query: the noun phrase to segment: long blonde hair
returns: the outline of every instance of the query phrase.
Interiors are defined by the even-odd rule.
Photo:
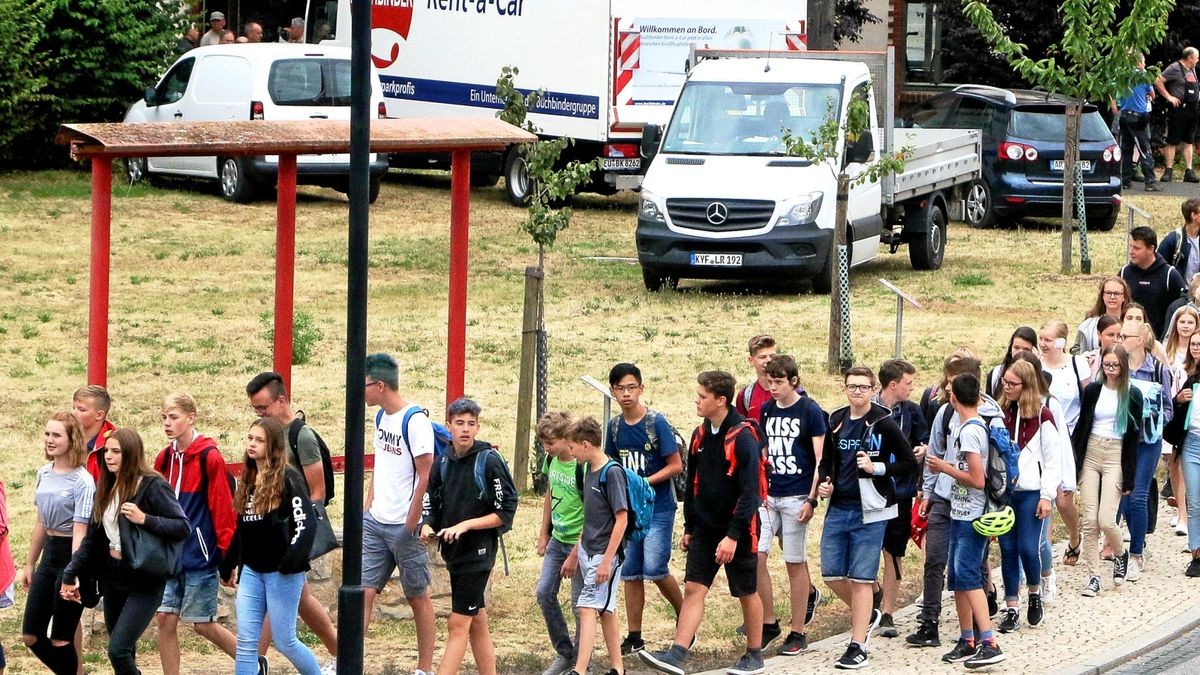
[[[1033,365],[1022,359],[1015,359],[1009,366],[1004,375],[1011,373],[1017,376],[1022,384],[1021,392],[1018,398],[1011,399],[1005,389],[998,402],[1002,409],[1007,409],[1010,405],[1017,404],[1017,416],[1023,419],[1034,418],[1038,416],[1042,406],[1040,377]]]
[[[286,470],[288,465],[283,428],[280,423],[272,418],[260,418],[251,423],[250,428],[257,426],[263,429],[266,439],[267,451],[261,463],[247,454],[243,457],[244,470],[236,491],[234,501],[235,510],[240,514],[246,514],[246,506],[250,499],[250,487],[254,486],[253,512],[261,516],[276,510],[282,498]]]
[[[1196,330],[1200,332],[1200,314],[1195,307],[1184,305],[1177,310],[1172,317],[1166,332],[1167,336],[1165,346],[1165,351],[1168,361],[1173,361],[1177,356],[1180,349],[1184,350],[1185,354],[1188,347],[1186,343],[1180,345],[1180,337],[1176,327],[1180,318],[1185,315],[1190,315],[1195,322]]]
[[[59,412],[53,414],[48,421],[55,421],[63,424],[68,442],[68,451],[65,457],[71,468],[77,468],[83,466],[87,460],[88,452],[84,429],[75,416],[69,412]],[[52,459],[49,454],[45,454],[46,459]]]

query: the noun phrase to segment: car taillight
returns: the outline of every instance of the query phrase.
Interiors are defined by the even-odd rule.
[[[250,108],[250,120],[264,120],[264,104],[260,101],[251,101]]]
[[[1015,161],[1036,161],[1038,157],[1038,153],[1037,149],[1031,146],[1019,143],[1006,142],[1002,142],[999,147],[999,156],[1004,159]]]
[[[387,112],[386,105],[382,100],[378,104],[377,115],[379,119],[387,119]]]
[[[1106,162],[1120,162],[1122,157],[1120,148],[1116,145],[1113,145],[1106,148],[1103,152],[1103,160]]]
[[[621,143],[619,144],[606,144],[603,149],[604,153],[603,157],[616,158],[627,158],[639,156],[639,149],[637,144],[629,143]]]

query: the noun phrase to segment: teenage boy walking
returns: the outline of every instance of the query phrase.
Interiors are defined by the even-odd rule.
[[[761,407],[773,399],[769,389],[768,377],[764,367],[777,352],[777,342],[771,335],[763,334],[752,337],[748,342],[748,362],[755,370],[755,380],[751,382],[739,390],[733,402],[736,410],[744,417],[761,422]]]
[[[917,464],[904,434],[892,419],[889,410],[871,401],[876,385],[875,372],[863,367],[852,367],[845,372],[843,381],[848,405],[831,412],[824,454],[819,465],[819,497],[830,500],[821,538],[821,568],[824,581],[851,609],[852,640],[834,666],[840,669],[859,669],[869,666],[867,651],[870,634],[879,624],[883,614],[874,606],[873,597],[887,522],[898,514],[893,480],[902,480],[917,471]]]
[[[996,641],[983,585],[980,561],[984,556],[987,538],[975,530],[972,521],[984,514],[986,499],[984,491],[985,469],[990,448],[988,430],[978,411],[980,400],[979,380],[972,374],[961,374],[950,383],[950,402],[961,423],[951,433],[950,445],[956,448],[956,461],[947,461],[935,456],[927,459],[931,473],[944,475],[953,480],[950,513],[952,521],[949,551],[948,584],[954,595],[960,630],[960,638],[954,649],[943,656],[943,661],[952,663],[963,662],[968,669],[980,668],[1002,662],[1005,658]]]
[[[663,415],[648,408],[641,402],[644,386],[640,369],[632,363],[618,363],[610,370],[609,381],[611,392],[621,408],[621,414],[612,419],[604,448],[606,455],[646,478],[655,491],[655,506],[649,529],[643,542],[628,542],[621,572],[624,584],[628,634],[621,646],[621,654],[631,654],[646,648],[642,636],[642,620],[645,601],[645,581],[653,582],[678,615],[684,599],[679,584],[668,568],[672,549],[676,502],[671,480],[682,472],[682,463],[672,427]]]
[[[365,358],[365,404],[380,407],[373,442],[376,463],[366,501],[363,526],[363,554],[362,577],[365,590],[364,630],[370,625],[376,595],[383,590],[395,569],[399,566],[402,591],[413,613],[418,653],[417,675],[432,671],[433,652],[437,636],[434,610],[428,589],[431,579],[427,549],[417,538],[434,456],[434,439],[431,421],[425,411],[402,396],[398,390],[399,364],[389,354],[377,353]]]
[[[596,622],[600,622],[612,666],[604,675],[623,675],[624,669],[620,646],[619,626],[615,612],[618,589],[617,579],[621,564],[621,550],[630,512],[625,471],[616,463],[609,459],[601,449],[602,436],[600,424],[593,418],[587,417],[572,424],[568,434],[571,456],[589,468],[584,479],[584,523],[579,545],[580,566],[585,582],[577,602],[580,619],[578,633],[579,647],[572,675],[586,674],[595,644]]]
[[[638,653],[649,666],[662,672],[684,675],[686,661],[703,616],[705,599],[719,569],[724,566],[731,596],[740,599],[748,651],[725,672],[735,675],[751,675],[764,672],[761,644],[763,607],[757,591],[757,546],[760,526],[758,511],[766,486],[757,424],[748,421],[729,403],[735,392],[735,377],[724,371],[705,371],[697,376],[696,412],[703,420],[693,433],[689,449],[688,477],[684,503],[685,524],[680,546],[687,554],[684,601],[672,646],[666,651]]]
[[[825,414],[811,398],[798,394],[799,379],[797,363],[790,355],[775,355],[764,367],[772,399],[762,406],[762,428],[767,440],[768,495],[759,512],[763,531],[758,544],[758,590],[763,606],[763,646],[769,645],[782,631],[774,610],[774,597],[767,562],[773,541],[779,539],[789,581],[791,604],[790,631],[777,652],[784,656],[794,656],[807,649],[806,624],[810,622],[820,595],[813,585],[807,563],[807,533],[816,505],[816,468],[823,452],[827,423]]]
[[[496,659],[485,605],[486,587],[495,563],[499,536],[511,528],[517,507],[518,496],[506,463],[488,442],[477,440],[481,407],[471,399],[459,398],[447,407],[447,419],[452,438],[451,447],[431,471],[421,538],[427,545],[438,539],[450,578],[451,590],[451,614],[448,620],[448,636],[437,675],[455,675],[459,672],[469,642],[479,675],[496,675]],[[476,476],[482,477],[482,487],[478,484]]]
[[[563,614],[558,595],[562,580],[570,578],[572,606],[576,621],[576,640],[578,640],[580,623],[579,598],[584,582],[579,556],[579,537],[585,526],[584,501],[582,491],[584,480],[582,465],[573,456],[567,437],[574,420],[565,412],[548,412],[538,421],[536,433],[548,455],[542,472],[548,477],[548,486],[543,503],[542,520],[537,548],[538,555],[544,558],[536,590],[536,599],[545,621],[550,642],[557,655],[542,675],[562,675],[570,671],[575,663],[577,651]],[[606,459],[601,452],[601,464]]]
[[[107,419],[111,406],[111,397],[104,387],[97,385],[89,385],[76,390],[73,395],[72,412],[83,428],[87,444],[88,455],[86,463],[86,468],[95,481],[99,481],[103,463],[102,459],[104,442],[99,442],[99,448],[95,447],[102,434],[117,428]]]

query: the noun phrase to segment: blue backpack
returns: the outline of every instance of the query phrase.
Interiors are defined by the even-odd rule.
[[[646,538],[651,525],[656,498],[654,489],[644,477],[638,475],[634,470],[620,466],[615,460],[610,460],[602,467],[599,480],[602,486],[606,484],[609,465],[617,466],[625,472],[627,487],[627,500],[629,504],[629,516],[624,538],[629,541],[640,542]]]
[[[973,418],[963,425],[976,424],[984,427],[988,434],[989,450],[988,459],[985,468],[985,478],[984,489],[986,500],[985,513],[999,510],[1011,504],[1011,493],[1019,478],[1019,458],[1020,450],[1004,426],[991,424],[991,418]]]
[[[452,436],[449,430],[444,425],[432,420],[427,409],[410,407],[402,419],[401,435],[405,443],[410,449],[411,457],[411,445],[408,435],[409,421],[414,414],[420,413],[430,418],[434,439],[434,458],[435,462],[445,455],[452,441]],[[376,429],[380,425],[384,411],[381,407],[377,412],[375,420]]]

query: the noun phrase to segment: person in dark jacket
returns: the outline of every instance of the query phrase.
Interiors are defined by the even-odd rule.
[[[321,669],[312,650],[298,639],[296,631],[298,608],[309,565],[309,555],[315,536],[316,515],[302,475],[288,465],[285,431],[277,420],[261,417],[253,422],[248,431],[243,473],[234,498],[234,508],[238,516],[238,526],[229,550],[221,565],[222,583],[237,587],[237,645],[235,661],[235,675],[253,675],[261,671],[258,647],[264,616],[269,616],[274,645],[291,663],[301,675],[320,675]],[[235,567],[240,567],[236,579],[233,574]]]
[[[103,612],[106,630],[109,634],[108,657],[115,675],[137,675],[141,673],[136,664],[136,643],[152,620],[160,603],[166,579],[130,567],[132,529],[140,528],[167,541],[181,541],[189,535],[189,525],[183,510],[167,482],[146,463],[142,438],[135,430],[125,428],[107,432],[103,445],[100,477],[87,535],[65,569],[60,595],[65,599],[81,603],[80,577],[98,579],[104,600]]]
[[[496,675],[496,662],[485,603],[485,590],[496,560],[496,554],[501,535],[511,529],[518,502],[517,492],[507,465],[491,444],[477,439],[481,407],[471,399],[459,398],[447,407],[447,423],[452,436],[452,447],[431,468],[420,537],[427,545],[438,539],[451,582],[451,614],[448,620],[448,636],[438,675],[454,675],[459,671],[469,642],[479,675]]]
[[[645,663],[658,671],[681,675],[703,617],[705,599],[720,567],[724,566],[731,595],[740,600],[748,650],[728,672],[749,673],[762,672],[762,604],[757,588],[757,552],[760,529],[759,508],[767,490],[761,443],[764,436],[756,423],[748,420],[733,408],[736,380],[725,371],[705,371],[697,376],[696,412],[703,419],[692,435],[687,470],[687,490],[684,500],[684,533],[679,547],[687,553],[684,600],[672,646],[666,651],[638,653]]]
[[[871,401],[877,382],[874,371],[864,367],[852,367],[844,373],[844,387],[849,405],[831,412],[823,457],[818,467],[819,497],[830,500],[821,538],[821,570],[826,584],[851,608],[852,640],[835,666],[842,669],[858,669],[869,664],[866,649],[867,639],[882,619],[882,612],[872,604],[887,521],[899,515],[894,482],[915,474],[918,466],[905,434],[892,418],[890,410]]]
[[[1133,301],[1139,303],[1145,308],[1148,321],[1154,329],[1155,336],[1164,335],[1168,307],[1187,292],[1187,286],[1179,271],[1170,265],[1157,251],[1158,240],[1155,231],[1147,226],[1139,226],[1130,231],[1129,254],[1130,262],[1121,269],[1120,275],[1130,286]]]

